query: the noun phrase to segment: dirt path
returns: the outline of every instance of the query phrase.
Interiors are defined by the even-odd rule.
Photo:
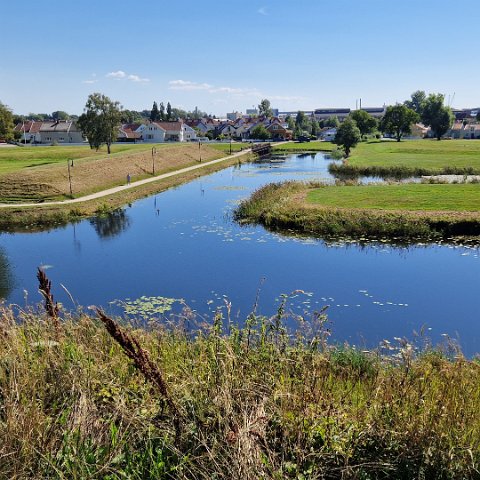
[[[29,203],[19,203],[15,204],[9,203],[0,203],[0,208],[36,207],[55,206],[72,204],[84,202],[96,199],[116,193],[160,180],[185,173],[194,170],[200,169],[206,166],[213,165],[237,157],[250,153],[251,149],[247,149],[228,156],[213,160],[204,162],[188,167],[183,168],[178,170],[153,177],[133,182],[84,196],[72,199],[60,201],[53,201]]]

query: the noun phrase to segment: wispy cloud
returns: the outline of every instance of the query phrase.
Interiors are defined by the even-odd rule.
[[[121,70],[117,70],[119,71],[114,71],[107,74],[106,75],[107,78],[122,79],[126,79],[130,81],[138,83],[143,83],[151,81],[147,78],[143,78],[135,74],[127,74],[125,71]]]
[[[256,97],[260,95],[256,89],[239,88],[226,86],[215,86],[207,83],[203,83],[195,82],[184,80],[173,80],[169,82],[169,89],[173,90],[194,91],[205,91],[212,94],[216,93],[220,93],[229,94],[236,96],[254,96]]]
[[[230,103],[232,98],[246,98],[257,101],[263,98],[267,98],[272,101],[279,102],[296,102],[294,103],[304,102],[308,100],[306,97],[289,95],[270,95],[255,88],[243,88],[227,86],[217,86],[206,83],[196,82],[188,80],[171,80],[168,87],[170,90],[191,91],[200,91],[212,94],[217,94],[219,98],[222,94],[228,98]],[[225,101],[220,98],[213,100],[217,103],[224,103]]]
[[[98,80],[85,80],[83,81],[82,82],[82,83],[87,84],[94,84],[98,82]]]
[[[263,6],[264,7],[259,8],[257,12],[258,13],[261,15],[267,16],[268,14],[267,7]]]
[[[173,80],[169,82],[169,89],[174,90],[192,91],[195,90],[209,90],[213,87],[206,83],[198,83],[189,81],[181,80]]]
[[[117,71],[108,73],[106,76],[108,78],[119,78],[117,79],[125,78],[127,75],[124,71],[120,70]]]

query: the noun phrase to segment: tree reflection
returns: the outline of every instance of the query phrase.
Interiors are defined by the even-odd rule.
[[[110,213],[92,218],[90,221],[96,232],[101,239],[107,239],[112,238],[124,232],[130,227],[131,221],[129,217],[124,209],[119,209]]]
[[[7,299],[11,292],[14,286],[14,279],[10,264],[7,256],[4,250],[0,247],[0,299]]]

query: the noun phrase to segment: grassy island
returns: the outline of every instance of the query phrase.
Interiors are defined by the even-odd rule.
[[[289,336],[285,327],[288,297],[271,319],[251,313],[244,328],[237,328],[219,314],[210,322],[197,327],[191,311],[175,319],[175,327],[168,327],[164,319],[151,319],[148,328],[138,329],[100,313],[68,315],[55,309],[48,285],[44,285],[47,315],[37,309],[2,306],[0,313],[0,477],[14,479],[30,478],[119,480],[124,479],[296,479],[477,478],[480,467],[480,363],[465,359],[453,345],[417,348],[406,340],[386,341],[375,351],[329,345],[324,313],[318,313],[308,319],[299,319],[295,336]]]
[[[416,184],[329,186],[313,183],[286,182],[279,184],[271,184],[259,189],[248,199],[241,203],[236,212],[236,218],[242,222],[261,223],[271,228],[291,229],[304,233],[329,237],[342,236],[399,239],[436,239],[457,236],[480,235],[480,184]]]

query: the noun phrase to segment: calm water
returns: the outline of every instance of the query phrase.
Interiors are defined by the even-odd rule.
[[[53,283],[55,297],[67,307],[74,306],[60,284],[64,285],[80,305],[100,305],[112,310],[111,301],[161,296],[182,299],[193,309],[205,315],[224,304],[225,297],[232,302],[232,313],[242,321],[250,311],[259,289],[259,312],[273,314],[281,296],[299,289],[305,291],[289,301],[289,308],[296,313],[311,312],[327,304],[333,335],[336,340],[371,346],[383,339],[406,336],[410,338],[424,326],[428,335],[435,341],[441,341],[443,333],[459,339],[465,353],[471,355],[480,351],[479,291],[480,269],[479,252],[474,248],[434,245],[399,248],[381,244],[360,245],[353,243],[330,245],[322,241],[289,237],[267,232],[263,227],[240,227],[231,221],[231,211],[237,202],[265,183],[287,179],[308,180],[329,177],[327,170],[328,161],[320,155],[291,156],[283,163],[257,163],[230,168],[138,202],[109,218],[87,220],[75,225],[43,233],[0,235],[0,293],[8,302],[23,305],[40,301],[35,276],[37,266],[44,265]]]

